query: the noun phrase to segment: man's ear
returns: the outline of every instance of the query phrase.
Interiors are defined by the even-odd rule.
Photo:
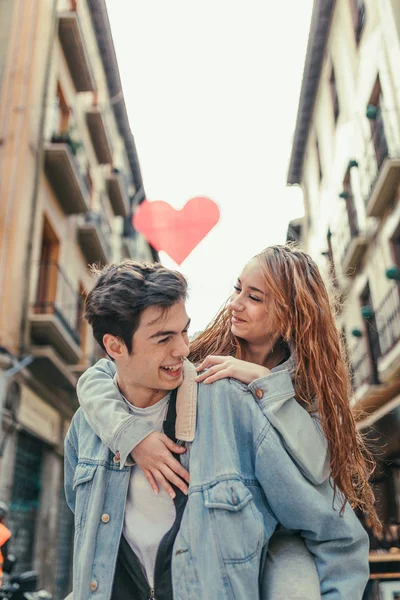
[[[105,334],[103,337],[103,343],[105,348],[108,355],[115,360],[121,358],[126,348],[124,343],[117,337],[111,334]]]

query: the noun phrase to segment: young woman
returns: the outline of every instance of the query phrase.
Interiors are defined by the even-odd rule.
[[[345,501],[365,512],[378,524],[372,492],[368,482],[372,464],[356,430],[349,403],[350,390],[348,374],[327,292],[317,267],[308,254],[287,246],[272,246],[260,253],[247,264],[237,281],[233,295],[208,328],[193,341],[189,359],[196,364],[199,374],[197,380],[209,384],[223,377],[232,377],[250,386],[257,400],[268,388],[268,378],[272,372],[287,369],[292,377],[296,394],[295,399],[276,401],[261,408],[283,439],[287,449],[305,476],[317,485],[330,476],[335,490],[345,505]],[[304,598],[311,600],[320,598],[319,585],[313,560],[299,537],[281,529],[274,535],[268,551],[267,562],[260,579],[263,599]],[[100,364],[89,370],[81,379],[78,386],[78,395],[89,424],[114,452],[120,447],[120,432],[127,427],[127,410],[111,379],[113,370]],[[187,474],[166,451],[163,455],[160,448],[164,441],[160,433],[138,432],[131,416],[132,438],[136,442],[125,452],[121,451],[121,463],[135,444],[132,455],[155,489],[159,485],[165,487],[165,477],[183,489],[176,475],[187,478]],[[96,401],[91,394],[92,383],[102,378],[105,398],[116,403],[115,422],[103,422],[96,408]],[[169,449],[178,449],[165,442]]]

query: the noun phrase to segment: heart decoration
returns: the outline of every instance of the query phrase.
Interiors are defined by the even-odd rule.
[[[185,259],[218,222],[220,217],[220,211],[218,205],[212,200],[206,197],[194,197],[188,201],[182,209],[178,210],[163,201],[145,201],[141,203],[132,220],[134,228],[141,233],[156,250],[165,252],[180,266]]]

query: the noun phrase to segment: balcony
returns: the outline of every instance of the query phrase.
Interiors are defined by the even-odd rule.
[[[394,284],[387,293],[377,310],[375,314],[381,349],[381,357],[378,363],[380,379],[384,382],[389,382],[397,378],[400,373],[400,299],[398,284]]]
[[[77,379],[77,374],[70,371],[53,347],[49,346],[31,346],[30,350],[30,354],[34,356],[34,360],[29,368],[32,373],[38,380],[43,382],[46,386],[52,386],[70,393],[76,389]]]
[[[111,164],[113,159],[112,145],[111,142],[103,112],[99,107],[94,106],[86,112],[86,119],[89,131],[95,152],[99,164]]]
[[[60,204],[66,215],[83,213],[87,212],[89,207],[89,192],[83,176],[80,171],[78,163],[76,159],[77,146],[77,142],[73,142],[68,134],[53,135],[51,141],[45,144],[45,164],[46,174],[52,186]]]
[[[395,395],[400,393],[400,380],[398,379],[383,381],[380,376],[381,371],[380,366],[381,357],[378,361],[378,376],[377,370],[373,365],[365,334],[362,338],[358,338],[351,351],[352,374],[354,393],[351,403],[353,413],[357,421],[361,422],[367,417],[385,405],[393,399]]]
[[[117,169],[112,169],[107,178],[107,190],[115,215],[125,217],[128,215],[129,209],[129,199],[127,186],[124,175]]]
[[[105,220],[101,214],[91,211],[84,216],[78,224],[78,241],[85,257],[88,263],[97,263],[106,264],[111,258],[111,246],[109,242],[111,231]]]
[[[360,175],[367,215],[374,217],[381,217],[391,200],[400,181],[400,144],[399,121],[400,115],[397,111],[377,108],[371,121],[371,137],[366,141],[364,157],[360,164]]]
[[[353,277],[359,269],[368,246],[369,240],[368,234],[360,229],[352,197],[346,199],[347,206],[343,211],[343,215],[337,233],[339,253],[340,253],[340,261],[343,274],[349,277]]]
[[[44,262],[39,264],[38,275],[38,286],[36,300],[31,308],[30,317],[31,334],[32,342],[41,348],[50,346],[59,356],[69,364],[78,363],[82,357],[82,351],[80,347],[80,336],[78,324],[79,295],[68,278],[58,264],[51,262]]]
[[[74,11],[62,12],[59,16],[59,37],[68,66],[77,92],[95,91],[96,86],[89,58],[79,20],[78,13]]]

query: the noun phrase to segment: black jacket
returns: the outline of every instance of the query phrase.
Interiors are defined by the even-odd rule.
[[[171,564],[173,545],[180,526],[187,498],[179,489],[173,486],[176,496],[174,500],[176,512],[176,517],[172,527],[165,535],[161,541],[156,558],[154,578],[154,590],[151,589],[142,566],[139,560],[123,536],[121,539],[114,578],[113,590],[111,600],[148,600],[152,598],[159,600],[173,600],[171,569]],[[171,393],[167,416],[164,422],[164,433],[175,442],[176,401],[177,389]],[[180,456],[175,455],[178,461]]]

